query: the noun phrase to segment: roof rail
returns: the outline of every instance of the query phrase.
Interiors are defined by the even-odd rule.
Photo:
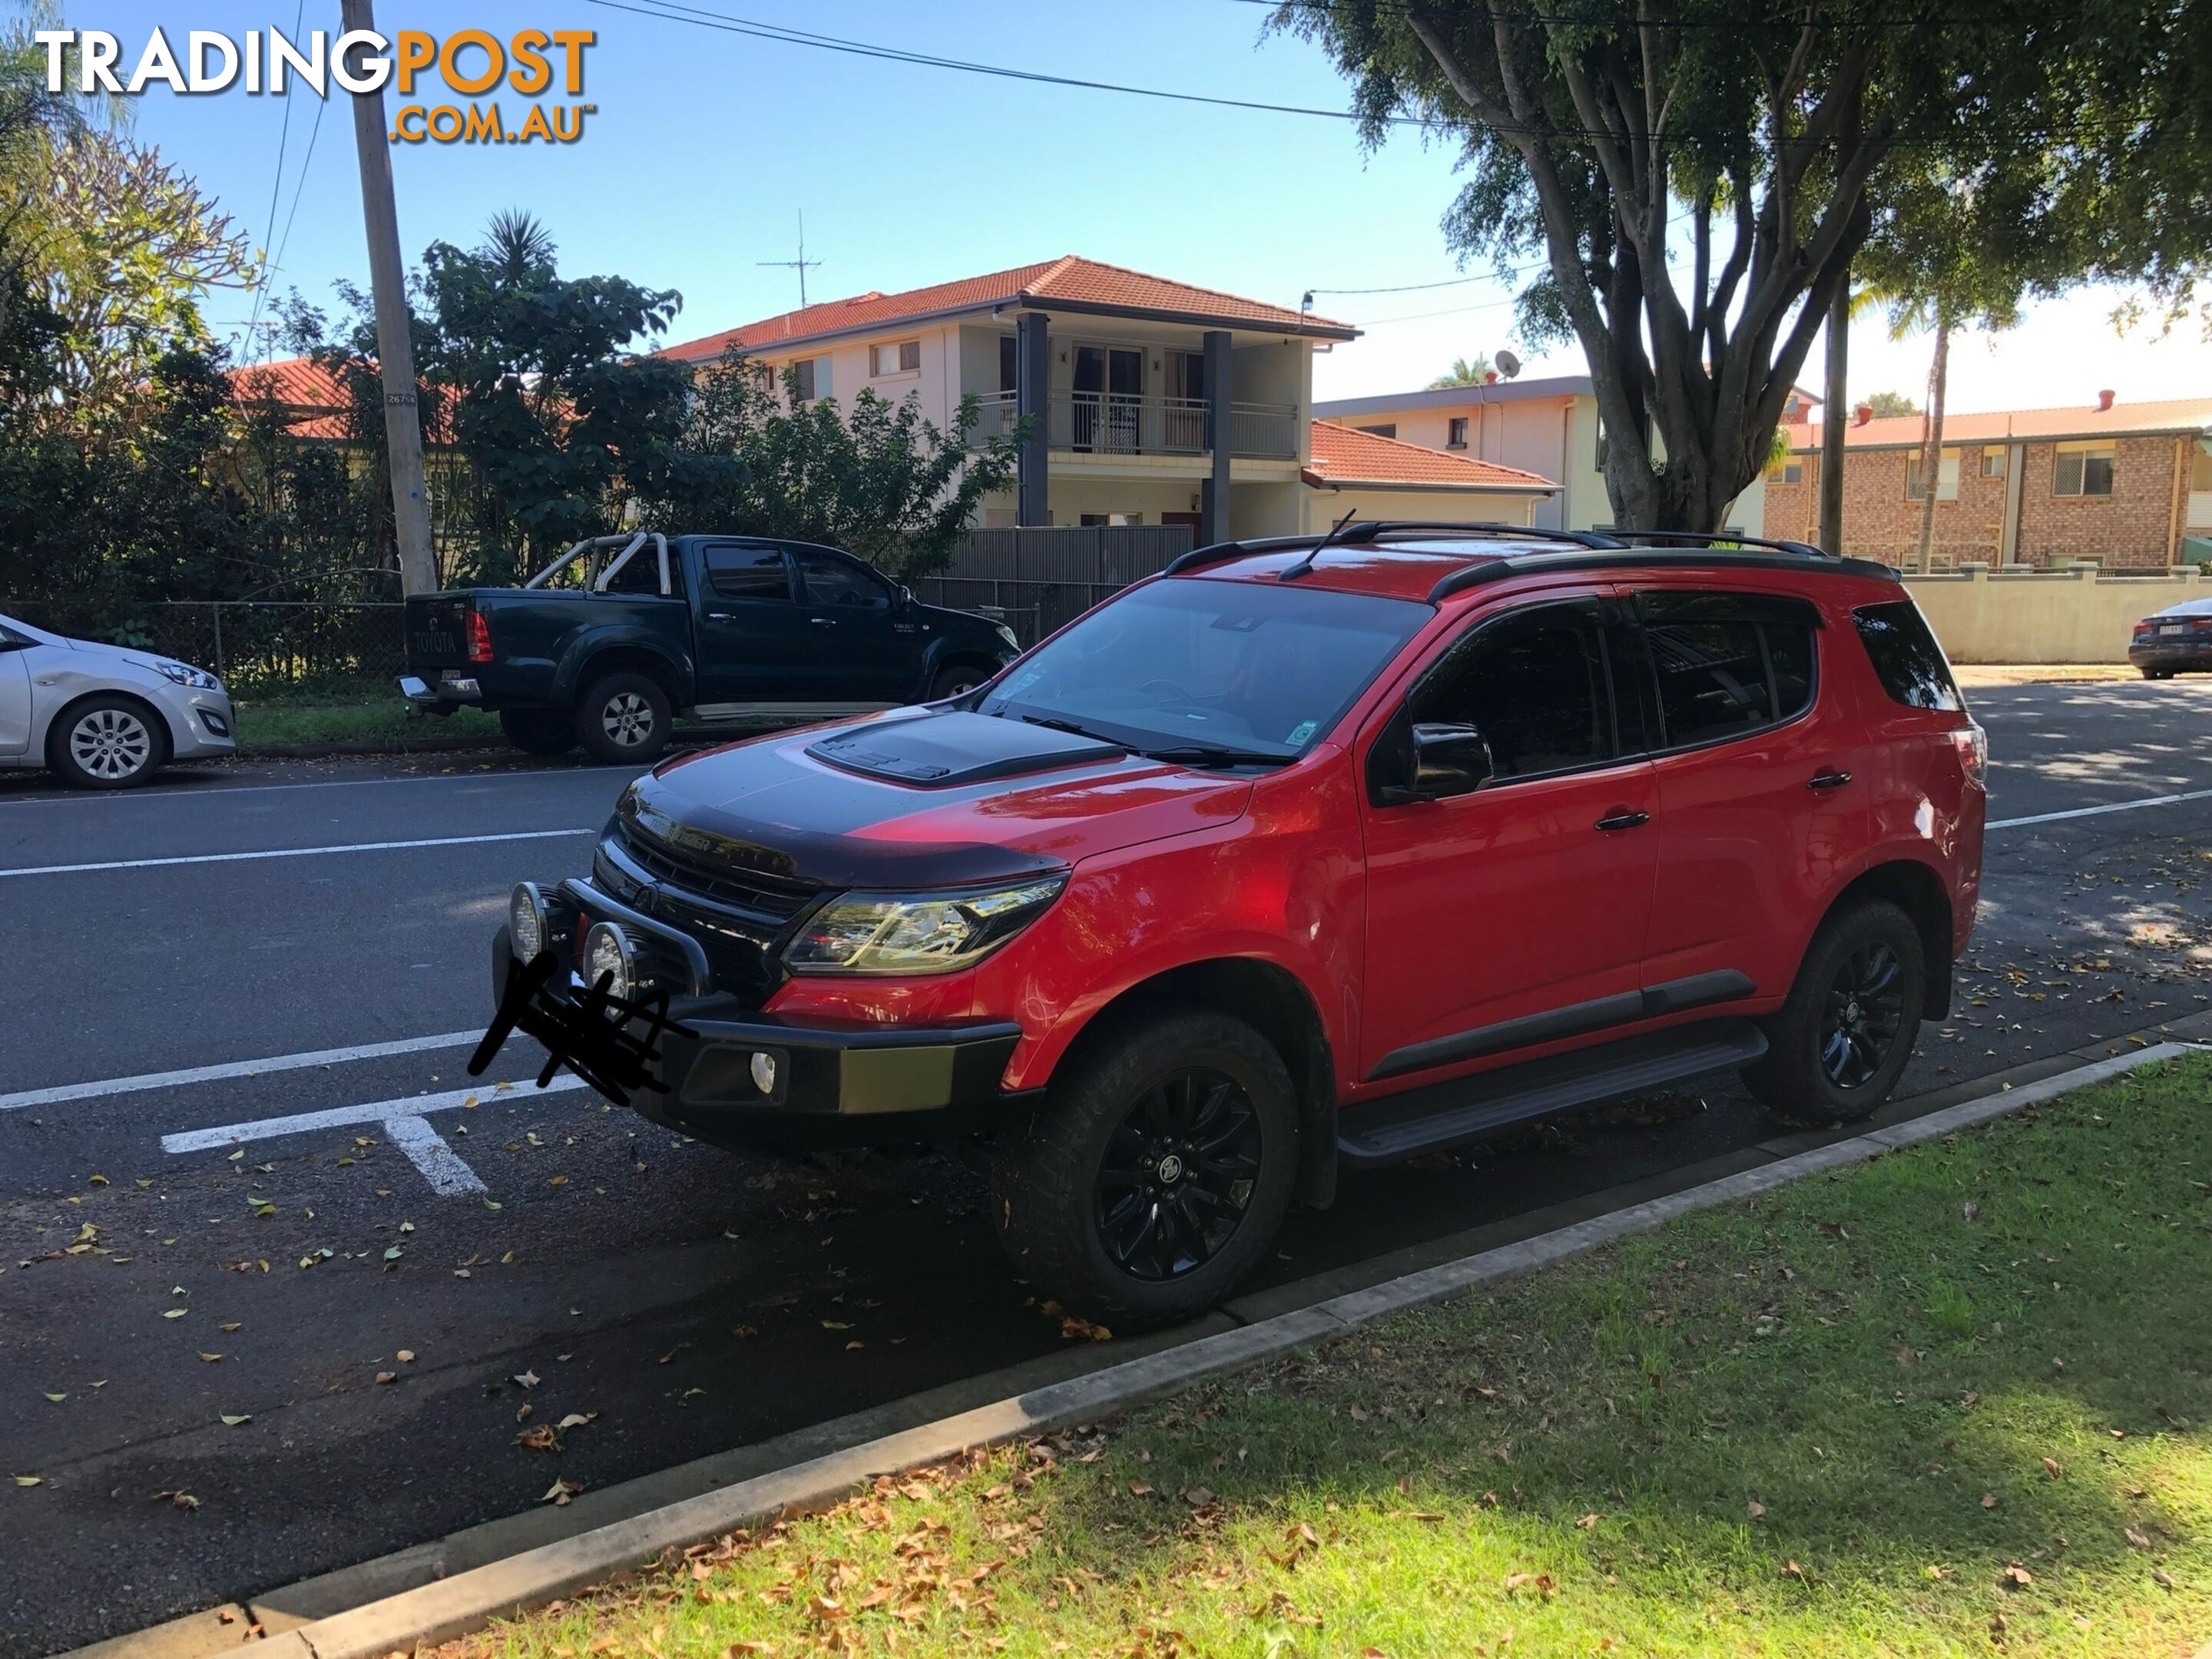
[[[1761,548],[1824,561],[1838,557],[1810,544],[1794,540],[1775,539],[1728,532],[1699,532],[1682,531],[1623,531],[1613,532],[1617,538],[1613,545],[1668,545]]]
[[[1194,549],[1172,561],[1161,574],[1170,576],[1201,566],[1255,553],[1374,541],[1384,536],[1410,533],[1463,536],[1471,538],[1502,538],[1559,542],[1590,550],[1611,550],[1626,544],[1603,532],[1551,530],[1495,523],[1375,520],[1353,522],[1335,532],[1223,542]]]

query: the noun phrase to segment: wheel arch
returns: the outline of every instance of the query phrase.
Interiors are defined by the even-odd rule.
[[[1315,1207],[1327,1207],[1334,1200],[1336,1177],[1337,1109],[1330,1044],[1319,1008],[1305,984],[1286,967],[1256,957],[1224,957],[1194,961],[1164,969],[1124,988],[1095,1011],[1069,1042],[1054,1066],[1054,1073],[1080,1060],[1085,1051],[1146,1013],[1208,1008],[1246,1021],[1278,1048],[1297,1088],[1301,1139],[1295,1197]]]
[[[1949,1013],[1953,980],[1953,908],[1949,891],[1941,874],[1927,863],[1911,858],[1896,858],[1875,865],[1856,877],[1840,890],[1822,916],[1821,925],[1850,904],[1866,898],[1880,898],[1898,905],[1912,921],[1922,941],[1925,968],[1922,1016],[1940,1019]]]
[[[978,670],[986,680],[998,676],[1004,664],[978,641],[943,640],[934,642],[925,659],[918,695],[927,696],[939,676],[951,667],[969,666]]]
[[[647,636],[625,632],[588,635],[571,647],[556,679],[555,700],[562,706],[573,704],[594,680],[613,672],[637,672],[654,680],[667,696],[672,709],[687,707],[693,702],[690,666],[672,656],[664,643]]]
[[[149,770],[156,769],[174,756],[180,735],[170,714],[154,699],[126,686],[92,685],[75,694],[58,706],[34,735],[34,744],[26,752],[35,755],[51,770],[53,750],[82,705],[99,698],[114,698],[133,704],[149,720],[150,727],[160,734],[163,745],[163,756]]]

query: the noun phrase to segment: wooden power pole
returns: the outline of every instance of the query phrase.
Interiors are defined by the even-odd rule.
[[[1850,283],[1847,278],[1838,287],[1832,301],[1826,326],[1826,378],[1818,484],[1819,520],[1818,544],[1828,553],[1839,556],[1844,553],[1843,497],[1844,459]]]
[[[416,380],[382,93],[352,94],[385,409],[385,422],[403,592],[409,595],[434,591],[439,586],[431,538]],[[340,0],[343,27],[348,31],[374,29],[371,0]]]

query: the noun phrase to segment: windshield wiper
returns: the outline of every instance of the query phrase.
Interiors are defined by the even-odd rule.
[[[1188,763],[1200,766],[1231,766],[1243,764],[1285,764],[1296,757],[1221,746],[1200,744],[1176,746],[1137,751],[1147,759]]]
[[[1023,722],[1084,738],[1127,750],[1129,746],[1092,732],[1073,722],[1054,717],[1024,714],[1018,717]]]

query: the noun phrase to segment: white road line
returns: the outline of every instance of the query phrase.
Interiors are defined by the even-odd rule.
[[[523,769],[419,775],[313,781],[279,784],[141,788],[124,794],[79,792],[0,801],[0,811],[9,806],[24,806],[97,804],[112,810],[134,802],[183,797],[223,798],[246,793],[376,786],[495,781],[519,778],[542,779],[576,776],[597,777],[605,773],[623,769],[621,765],[586,764],[556,769]]]
[[[485,1185],[468,1164],[459,1157],[446,1140],[420,1116],[410,1115],[386,1120],[383,1125],[388,1139],[409,1158],[435,1194],[445,1197],[487,1192]]]
[[[439,1093],[410,1097],[167,1134],[161,1138],[162,1151],[172,1154],[230,1148],[252,1141],[459,1109],[471,1098],[482,1104],[495,1098],[516,1101],[586,1087],[580,1079],[562,1074],[541,1091],[530,1085],[520,1085],[506,1091],[489,1084]]]
[[[510,1100],[572,1091],[586,1086],[574,1076],[560,1076],[543,1090],[501,1090],[495,1085],[307,1113],[163,1135],[161,1145],[171,1155],[242,1146],[251,1142],[371,1122],[380,1123],[388,1141],[410,1159],[435,1194],[447,1197],[485,1193],[485,1184],[424,1118],[426,1114],[507,1096]]]
[[[90,872],[228,862],[264,860],[381,851],[480,845],[598,834],[597,829],[564,829],[546,830],[386,842],[64,865],[0,868],[0,878]]]
[[[1985,823],[1986,830],[2001,830],[2173,805],[2212,798],[2212,788],[2173,793],[1991,822]]]
[[[47,1087],[0,1096],[0,1111],[212,1081],[218,1081],[473,1044],[481,1039],[481,1031],[463,1031],[142,1074],[111,1079]]]

